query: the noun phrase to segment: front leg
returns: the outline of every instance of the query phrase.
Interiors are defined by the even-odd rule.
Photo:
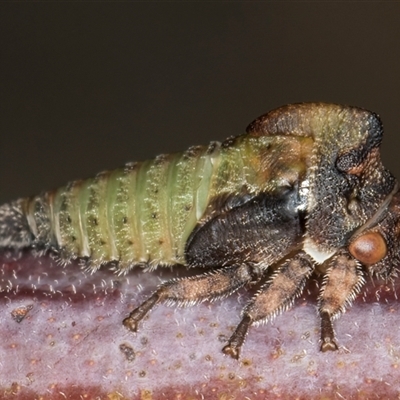
[[[130,314],[123,322],[126,327],[132,331],[137,331],[138,324],[153,307],[157,304],[164,301],[177,302],[182,305],[189,305],[206,300],[212,300],[229,295],[253,280],[252,268],[246,265],[222,268],[211,273],[209,272],[192,277],[180,279],[174,279],[166,282],[159,286],[156,292],[135,309]]]
[[[242,319],[235,331],[230,338],[227,345],[223,349],[224,353],[236,359],[239,358],[241,348],[244,342],[248,329],[253,323],[262,322],[273,318],[293,305],[294,299],[300,295],[304,288],[306,281],[313,271],[313,264],[310,257],[305,252],[300,252],[292,259],[284,263],[272,277],[270,281],[265,284],[245,308],[242,315]]]
[[[338,350],[338,346],[335,338],[332,321],[345,311],[345,307],[351,304],[364,282],[362,270],[357,261],[353,258],[346,251],[342,251],[332,259],[323,284],[319,298],[319,313],[321,320],[321,351],[325,352]]]

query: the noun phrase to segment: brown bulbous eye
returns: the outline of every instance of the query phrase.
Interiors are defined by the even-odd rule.
[[[367,265],[371,265],[376,263],[382,260],[386,256],[387,252],[387,246],[385,240],[380,233],[376,232],[369,232],[360,236],[349,245],[349,250],[352,256],[362,263]]]

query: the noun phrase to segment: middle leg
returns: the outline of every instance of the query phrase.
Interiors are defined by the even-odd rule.
[[[264,285],[251,301],[244,309],[242,319],[226,345],[222,351],[226,354],[236,359],[239,358],[241,348],[244,342],[249,327],[254,323],[274,318],[278,314],[291,307],[295,298],[301,294],[308,278],[312,273],[314,269],[311,258],[305,252],[300,252],[293,258],[285,262],[272,277],[270,281]]]

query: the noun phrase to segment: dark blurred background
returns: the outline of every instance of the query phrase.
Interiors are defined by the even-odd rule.
[[[114,168],[128,161],[144,159],[162,153],[182,150],[193,144],[204,144],[242,133],[249,122],[269,109],[291,102],[322,101],[357,105],[379,112],[385,124],[384,158],[387,166],[400,177],[400,119],[398,115],[400,87],[400,2],[312,2],[236,3],[225,2],[57,3],[22,3],[0,4],[0,202],[62,185],[67,181],[90,176],[102,170]]]

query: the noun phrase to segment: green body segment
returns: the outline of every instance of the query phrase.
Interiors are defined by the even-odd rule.
[[[248,194],[256,194],[262,191],[273,192],[283,186],[293,185],[305,178],[311,155],[313,139],[308,137],[282,136],[260,136],[248,134],[229,140],[222,145],[218,143],[190,148],[185,152],[162,156],[140,163],[131,163],[120,169],[103,173],[92,179],[73,182],[65,187],[32,199],[27,207],[29,225],[37,225],[38,214],[33,211],[33,204],[42,203],[50,226],[43,241],[58,249],[64,258],[90,257],[95,265],[118,260],[120,270],[139,264],[160,265],[185,264],[184,252],[187,240],[194,228],[204,216],[214,215],[213,201],[221,196]]]

